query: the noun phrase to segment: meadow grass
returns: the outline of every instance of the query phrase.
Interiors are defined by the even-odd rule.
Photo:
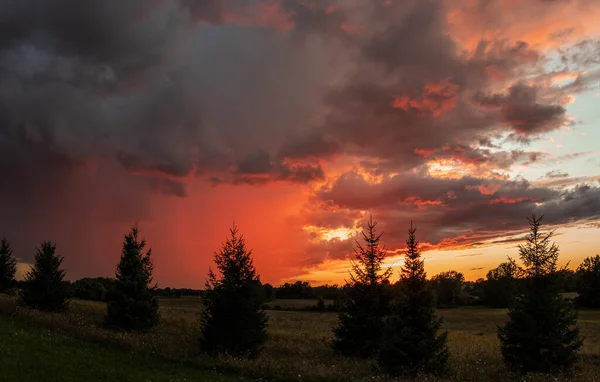
[[[164,382],[203,381],[228,382],[249,380],[237,375],[226,375],[189,365],[161,360],[134,352],[110,348],[78,339],[46,329],[36,328],[15,318],[0,315],[0,381],[15,382],[19,381],[28,382],[54,381],[58,382],[83,381],[137,381],[144,382],[151,381]]]
[[[386,381],[390,379],[379,374],[375,363],[371,360],[354,360],[335,356],[328,345],[331,340],[331,328],[337,321],[337,315],[333,313],[287,311],[269,311],[269,339],[262,354],[256,359],[251,360],[228,357],[210,358],[199,354],[198,347],[200,299],[191,297],[161,300],[161,319],[157,327],[145,334],[117,332],[104,329],[102,325],[106,306],[101,303],[73,300],[67,313],[42,313],[18,306],[13,297],[1,296],[0,301],[0,312],[13,315],[32,325],[77,338],[110,346],[133,350],[137,354],[178,362],[187,367],[194,365],[200,369],[231,373],[251,378],[258,377],[274,380],[295,381]],[[503,381],[507,380],[524,381],[600,381],[600,311],[581,311],[579,323],[585,341],[581,353],[582,357],[575,375],[552,377],[531,375],[521,376],[507,372],[503,365],[496,336],[496,325],[505,322],[506,311],[479,307],[465,307],[438,311],[444,319],[444,328],[449,331],[450,365],[449,374],[443,378],[423,376],[418,381]]]

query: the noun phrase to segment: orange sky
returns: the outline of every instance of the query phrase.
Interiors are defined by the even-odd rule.
[[[42,240],[56,240],[70,278],[113,275],[123,236],[136,221],[153,251],[156,279],[161,286],[201,288],[213,255],[235,221],[245,236],[263,281],[275,284],[300,279],[318,283],[344,283],[353,242],[370,213],[379,222],[390,254],[389,265],[397,268],[402,262],[401,251],[411,219],[417,224],[429,275],[454,268],[472,281],[517,252],[515,238],[522,238],[530,213],[545,214],[549,227],[556,228],[563,261],[574,267],[585,257],[600,252],[598,233],[600,217],[600,113],[596,107],[600,93],[600,4],[595,0],[435,0],[383,1],[339,0],[218,0],[208,3],[167,0],[149,6],[142,0],[119,4],[96,0],[93,13],[83,4],[67,12],[51,5],[43,11],[0,4],[0,30],[7,31],[0,41],[0,171],[5,181],[0,187],[1,231],[12,240],[21,263],[32,262],[35,246]]]

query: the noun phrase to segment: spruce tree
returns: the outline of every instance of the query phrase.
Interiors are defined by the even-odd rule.
[[[252,256],[252,251],[247,249],[243,235],[238,235],[238,227],[234,224],[230,231],[230,236],[219,251],[214,254],[218,274],[209,269],[203,297],[204,308],[201,317],[201,329],[200,346],[204,352],[211,355],[224,354],[253,357],[258,355],[267,339],[267,328],[268,318],[262,307],[264,297],[263,288],[253,263]]]
[[[529,219],[530,232],[524,245],[519,245],[519,253],[523,266],[519,268],[525,277],[525,290],[513,299],[512,305],[508,312],[508,321],[498,329],[498,336],[501,343],[501,351],[505,364],[510,368],[524,373],[531,372],[554,373],[571,371],[578,358],[578,351],[582,344],[582,340],[579,335],[579,329],[576,323],[577,313],[571,302],[560,295],[560,280],[558,276],[557,263],[560,249],[550,241],[554,231],[544,234],[539,230],[543,216],[538,218],[534,215]]]
[[[411,222],[411,227],[408,231],[407,248],[404,262],[400,276],[400,293],[392,308],[390,316],[385,319],[381,347],[378,354],[378,362],[384,371],[393,376],[414,376],[422,372],[429,373],[438,373],[443,372],[448,359],[447,338],[447,332],[438,333],[441,326],[442,320],[435,315],[436,306],[435,295],[426,279],[426,274],[415,234],[416,229]]]
[[[121,257],[116,270],[114,286],[107,296],[107,310],[106,323],[110,327],[128,330],[146,331],[156,325],[159,319],[158,302],[156,292],[156,284],[152,285],[153,281],[153,264],[151,260],[151,248],[144,253],[146,241],[139,239],[139,230],[136,224],[124,238]]]
[[[60,268],[63,258],[56,254],[56,244],[50,241],[46,241],[38,248],[35,257],[35,262],[32,268],[26,275],[20,294],[21,302],[34,308],[47,311],[61,311],[67,308],[70,291],[69,284],[64,279],[66,271]]]
[[[339,324],[333,329],[334,339],[332,345],[335,352],[341,355],[364,358],[374,356],[378,351],[381,335],[383,319],[389,312],[389,303],[391,298],[389,280],[391,273],[391,269],[382,270],[382,264],[386,256],[385,247],[380,246],[380,239],[383,233],[376,235],[376,223],[370,217],[367,232],[362,231],[365,247],[356,240],[355,255],[355,261],[352,261],[352,270],[350,274],[350,280],[345,286],[346,297],[343,302],[343,307],[339,317]]]
[[[5,238],[0,239],[0,292],[5,293],[11,291],[15,284],[16,265],[17,263],[16,259],[13,256],[13,252],[12,248],[8,239],[4,237]]]

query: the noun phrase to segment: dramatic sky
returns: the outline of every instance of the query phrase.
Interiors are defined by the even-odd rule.
[[[509,255],[515,256],[530,213],[545,214],[544,222],[555,228],[562,258],[576,266],[584,257],[600,253],[600,6],[597,0],[56,0],[2,0],[0,6],[0,230],[11,239],[21,263],[30,263],[40,240],[56,240],[70,279],[113,274],[124,235],[136,221],[153,251],[156,279],[161,286],[201,287],[213,256],[234,220],[254,251],[255,263],[263,280],[275,284],[288,280],[343,283],[353,240],[370,214],[377,220],[390,256],[388,265],[399,266],[409,221],[416,223],[430,275],[453,268],[471,279],[479,278]]]

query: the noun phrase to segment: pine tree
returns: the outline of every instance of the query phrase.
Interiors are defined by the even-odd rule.
[[[63,258],[56,254],[56,244],[47,240],[41,244],[36,253],[34,266],[26,275],[20,295],[21,300],[24,304],[41,310],[50,311],[61,311],[67,308],[70,291],[68,282],[64,280],[67,271],[60,268]]]
[[[144,331],[148,330],[157,324],[159,319],[158,302],[156,294],[156,284],[152,285],[154,268],[151,258],[151,249],[143,253],[147,242],[138,238],[139,230],[136,224],[124,238],[120,261],[117,266],[115,277],[114,288],[107,294],[107,311],[106,322],[107,326],[127,330],[135,330]]]
[[[0,241],[0,292],[5,293],[10,291],[14,287],[15,283],[16,266],[17,262],[13,255],[13,251],[10,243],[7,238],[2,238]]]
[[[214,256],[218,274],[209,269],[208,278],[206,282],[203,300],[204,307],[201,318],[201,332],[200,345],[203,351],[211,355],[224,354],[253,357],[258,355],[267,339],[267,329],[268,318],[262,307],[264,296],[260,279],[253,264],[252,251],[247,249],[243,235],[238,235],[238,227],[234,224],[230,231],[230,236],[219,251]]]
[[[392,269],[382,270],[382,264],[386,256],[385,247],[380,246],[380,239],[383,233],[376,235],[376,223],[370,217],[367,233],[361,232],[366,245],[361,245],[357,240],[355,250],[355,259],[352,263],[352,270],[350,274],[350,281],[346,283],[344,289],[347,297],[343,302],[343,309],[339,316],[339,324],[333,329],[334,337],[332,345],[335,352],[341,355],[364,358],[375,355],[378,351],[381,335],[383,319],[389,312],[389,302],[391,298],[389,283]]]
[[[524,245],[519,245],[519,253],[523,266],[520,270],[525,276],[525,287],[523,293],[515,297],[508,313],[508,322],[497,330],[505,365],[522,373],[531,372],[553,373],[570,371],[574,366],[578,358],[578,351],[582,343],[576,323],[577,313],[572,304],[561,295],[557,266],[559,250],[555,243],[549,242],[554,231],[544,234],[539,230],[543,216],[538,218],[534,215],[529,220],[530,232]]]
[[[378,354],[378,362],[384,371],[395,376],[403,375],[414,376],[421,372],[434,373],[443,372],[448,359],[447,338],[447,332],[437,334],[443,321],[435,315],[436,304],[435,295],[426,279],[426,275],[417,240],[415,235],[416,229],[411,223],[406,242],[407,247],[405,259],[400,276],[400,286],[401,292],[396,302],[392,306],[391,315],[385,319],[381,347]]]

